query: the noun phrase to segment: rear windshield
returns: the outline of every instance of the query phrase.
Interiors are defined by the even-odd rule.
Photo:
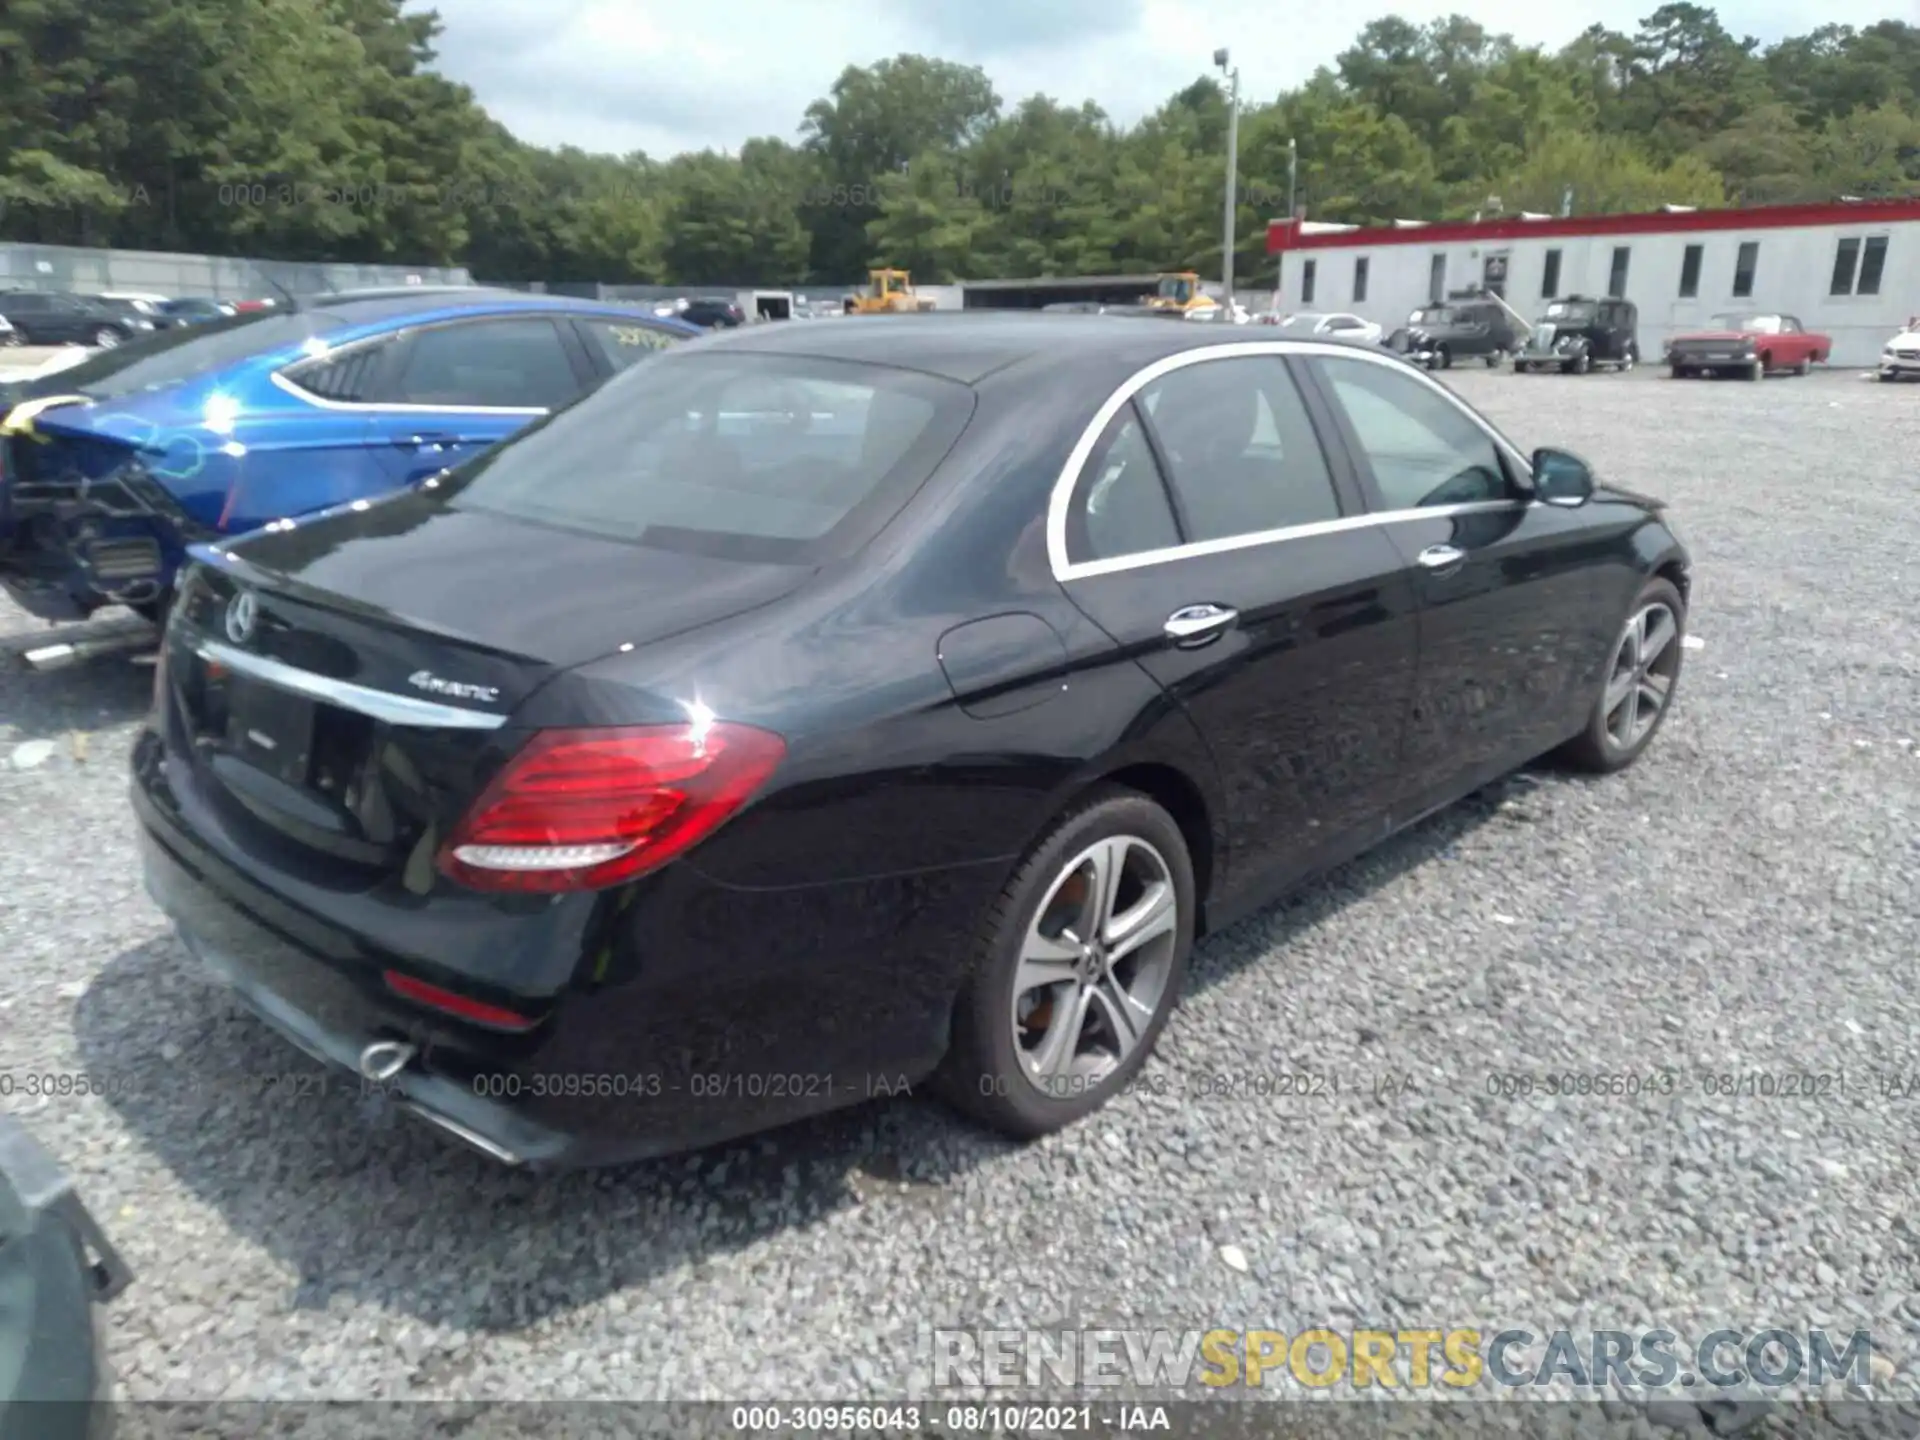
[[[602,388],[467,466],[449,491],[449,504],[628,541],[742,559],[811,563],[859,544],[898,509],[945,455],[973,413],[973,392],[963,384],[913,372],[802,357],[695,352],[690,349],[651,355]]]
[[[58,374],[60,389],[100,399],[121,398],[178,384],[215,369],[337,329],[344,322],[320,312],[275,313],[262,311],[245,313],[187,328],[163,330],[102,352]]]

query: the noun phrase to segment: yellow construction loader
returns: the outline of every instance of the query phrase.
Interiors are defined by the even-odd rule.
[[[1202,292],[1199,275],[1195,272],[1172,272],[1156,275],[1156,291],[1145,299],[1146,307],[1159,310],[1174,310],[1189,314],[1216,309],[1219,302]]]
[[[917,297],[913,289],[909,272],[892,269],[875,269],[870,272],[870,286],[864,294],[848,297],[845,303],[845,314],[855,314],[928,312],[935,309],[935,302],[930,298]]]

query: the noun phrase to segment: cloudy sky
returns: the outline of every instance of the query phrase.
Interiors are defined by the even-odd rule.
[[[432,0],[446,24],[439,62],[445,73],[472,86],[485,106],[525,141],[665,157],[686,150],[729,149],[762,134],[793,139],[806,104],[826,93],[841,69],[910,51],[982,66],[1009,102],[1041,91],[1072,103],[1091,98],[1122,123],[1135,120],[1209,68],[1212,49],[1228,45],[1242,73],[1243,94],[1260,99],[1298,82],[1345,48],[1366,21],[1395,12],[1419,23],[1458,10],[1525,42],[1562,43],[1596,21],[1628,31],[1661,0],[1409,0],[1332,5],[1322,0],[879,0],[711,0]],[[1716,8],[1729,30],[1769,41],[1832,21],[1862,25],[1894,16],[1920,22],[1920,0],[1723,0]]]

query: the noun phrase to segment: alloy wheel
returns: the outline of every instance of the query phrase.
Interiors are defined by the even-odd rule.
[[[1639,610],[1628,622],[1617,648],[1605,695],[1605,727],[1609,741],[1619,750],[1630,750],[1644,740],[1664,711],[1672,692],[1680,658],[1679,626],[1673,611],[1664,603],[1656,601]]]
[[[1099,839],[1064,866],[1046,893],[1024,938],[1012,992],[1010,1021],[1021,1066],[1036,1088],[1058,1099],[1094,1088],[1133,1053],[1149,1030],[1165,999],[1179,936],[1178,896],[1167,861],[1157,848],[1140,837],[1122,834]]]
[[[1624,352],[1621,367],[1623,373],[1631,372],[1635,368],[1637,361],[1637,347],[1629,343]]]
[[[96,347],[102,349],[115,348],[120,342],[120,338],[116,332],[104,328],[94,334],[94,342]]]

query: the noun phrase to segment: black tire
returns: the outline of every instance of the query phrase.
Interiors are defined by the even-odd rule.
[[[1752,362],[1743,373],[1743,378],[1749,381],[1757,382],[1763,380],[1768,369],[1766,358],[1762,357]]]
[[[1670,714],[1681,676],[1687,621],[1686,607],[1676,587],[1664,578],[1654,577],[1641,588],[1623,620],[1607,672],[1585,729],[1560,751],[1563,759],[1580,769],[1599,774],[1609,774],[1625,769],[1643,754]],[[1645,731],[1624,744],[1609,726],[1609,719],[1618,709],[1607,704],[1607,691],[1614,682],[1627,627],[1640,613],[1655,605],[1665,606],[1675,622],[1675,631],[1658,658],[1668,680],[1666,696]]]
[[[1638,361],[1637,345],[1630,341],[1624,350],[1622,360],[1618,367],[1622,373],[1630,373],[1636,368]]]
[[[1687,368],[1675,365],[1669,368],[1669,378],[1676,380],[1688,379],[1693,378],[1693,372]]]
[[[1592,367],[1591,352],[1582,350],[1573,360],[1571,372],[1576,375],[1585,375],[1589,373]]]
[[[1485,365],[1490,369],[1498,369],[1503,361],[1503,353],[1497,350],[1485,356]]]
[[[1451,351],[1443,346],[1436,351],[1435,360],[1438,369],[1448,369],[1452,367],[1453,359]]]
[[[1159,805],[1135,791],[1103,785],[1075,804],[1028,852],[986,915],[970,974],[957,1000],[950,1046],[933,1086],[953,1107],[1014,1138],[1030,1139],[1055,1131],[1089,1114],[1121,1090],[1146,1059],[1178,1000],[1193,942],[1195,891],[1190,857],[1179,827]],[[1081,1087],[1076,1076],[1052,1095],[1031,1079],[1015,1033],[1016,975],[1030,926],[1040,919],[1040,906],[1071,884],[1069,863],[1099,841],[1124,836],[1145,842],[1164,864],[1177,907],[1169,963],[1154,1011],[1131,1050],[1097,1081]]]
[[[1803,359],[1792,367],[1792,372],[1795,376],[1804,377],[1811,373],[1812,363],[1811,359]]]

